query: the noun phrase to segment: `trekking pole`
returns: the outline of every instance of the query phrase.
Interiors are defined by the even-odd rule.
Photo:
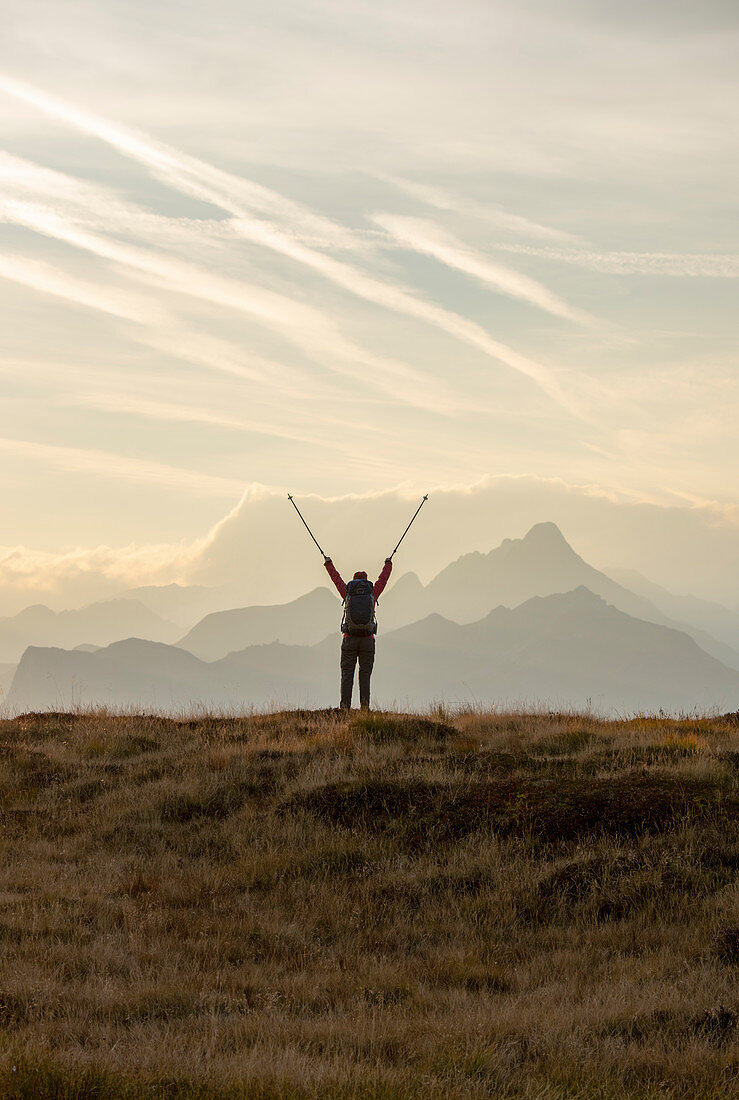
[[[392,560],[392,559],[416,518],[424,504],[428,499],[428,494],[423,497],[410,522],[406,528],[388,560]]]
[[[291,494],[288,494],[288,498],[292,504],[313,541],[325,559],[328,558],[320,546],[297,506]]]

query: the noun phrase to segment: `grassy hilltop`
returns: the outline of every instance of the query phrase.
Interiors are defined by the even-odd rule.
[[[85,1100],[113,1097],[224,1098],[515,1098],[725,1097],[739,1095],[739,912],[739,718],[641,718],[614,723],[575,715],[478,713],[424,717],[381,713],[291,712],[243,718],[182,721],[140,716],[34,714],[1,723],[0,839],[0,1096]]]

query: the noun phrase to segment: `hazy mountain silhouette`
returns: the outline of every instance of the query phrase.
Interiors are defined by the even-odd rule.
[[[731,612],[706,614],[717,606],[698,600],[665,599],[671,595],[635,575],[640,591],[636,593],[589,565],[570,546],[554,523],[539,523],[523,539],[507,540],[487,554],[467,553],[448,566],[425,587],[415,573],[405,573],[391,583],[377,606],[381,634],[417,621],[435,612],[461,624],[479,620],[497,606],[515,607],[534,596],[545,596],[583,585],[631,616],[687,631],[705,651],[733,669],[739,669],[739,653],[725,643],[734,625]],[[236,591],[233,586],[208,587],[171,584],[130,590],[141,599],[123,599],[100,602],[78,610],[56,613],[40,604],[0,622],[0,661],[16,662],[27,645],[60,647],[103,646],[132,636],[171,644],[187,628],[177,645],[210,662],[247,647],[276,641],[292,645],[311,645],[339,630],[340,603],[333,589],[320,587],[286,604],[233,607]],[[709,635],[703,625],[718,622],[723,641]],[[668,610],[679,614],[684,610],[697,612],[686,622],[669,617]],[[168,614],[180,625],[179,629],[160,615]]]
[[[92,604],[80,609],[55,612],[43,605],[33,605],[13,616],[0,620],[0,661],[17,662],[28,645],[42,645],[72,648],[81,644],[106,645],[122,638],[135,635],[142,638],[170,642],[176,638],[178,632],[176,627],[156,614],[139,601],[118,599]]]
[[[308,692],[328,694],[330,650],[327,646],[321,662],[320,647],[291,647],[278,644],[252,647],[210,664],[181,648],[129,638],[92,653],[29,646],[20,662],[6,704],[14,712],[98,705],[141,710],[178,710],[256,707],[290,701],[297,703],[307,701]]]
[[[617,585],[578,557],[552,522],[537,525],[521,540],[508,540],[488,554],[473,553],[460,557],[424,587],[415,573],[407,572],[391,583],[378,604],[378,618],[381,633],[409,624],[435,612],[460,623],[479,619],[499,605],[514,607],[534,595],[547,595],[586,585],[629,613],[663,621],[664,617],[656,608]],[[275,640],[291,644],[311,644],[339,627],[335,601],[315,597],[320,589],[289,603],[236,609],[209,614],[177,643],[205,660],[214,660],[234,650]]]
[[[13,663],[0,663],[0,698],[4,698],[9,692],[17,666]]]
[[[230,586],[209,587],[200,585],[182,585],[175,583],[164,585],[148,585],[130,589],[120,594],[119,598],[138,600],[156,614],[180,627],[180,630],[188,629],[208,613],[227,608],[238,602]]]
[[[236,650],[277,641],[287,644],[310,645],[337,631],[341,620],[341,603],[337,594],[324,587],[318,587],[311,592],[289,603],[278,605],[255,606],[212,613],[195,625],[177,644],[205,661],[215,661]]]
[[[625,569],[607,569],[607,576],[647,599],[669,617],[706,632],[735,650],[739,649],[739,612],[720,603],[699,598],[694,596],[677,594],[650,580],[637,571]]]
[[[677,709],[708,708],[739,699],[739,675],[701,650],[692,638],[682,632],[629,616],[581,586],[569,593],[532,598],[513,610],[500,606],[476,624],[454,625],[436,615],[395,632],[385,640],[391,661],[396,647],[413,653],[416,667],[406,689],[412,693],[433,689],[433,681],[458,684],[460,699],[489,703],[502,700],[584,706],[589,699],[596,707],[628,709]]]
[[[497,608],[478,622],[460,625],[436,615],[386,634],[380,639],[373,688],[376,705],[399,703],[423,706],[443,697],[452,702],[499,703],[538,703],[551,707],[592,705],[598,709],[643,710],[738,709],[739,675],[702,651],[687,634],[624,614],[581,586],[570,593],[531,598],[515,609]],[[313,646],[262,645],[249,647],[209,664],[180,648],[131,639],[91,653],[31,647],[23,654],[7,703],[14,712],[82,705],[167,709],[258,707],[281,705],[333,705],[337,698],[339,638],[332,636]]]
[[[706,628],[673,619],[651,600],[630,590],[584,561],[569,544],[554,523],[538,523],[521,539],[507,539],[497,548],[486,554],[474,553],[464,555],[448,566],[430,582],[425,591],[426,607],[458,622],[471,622],[498,606],[515,607],[531,597],[570,591],[575,587],[584,586],[617,608],[632,616],[681,630],[690,634],[704,650],[732,668],[739,669],[739,653],[729,644],[706,633]]]
[[[291,645],[311,645],[332,634],[337,634],[341,620],[341,600],[333,589],[319,587],[299,598],[285,604],[246,607],[211,613],[195,625],[177,644],[205,661],[213,661],[251,645],[267,644],[276,641]],[[405,573],[383,595],[377,605],[377,617],[382,632],[416,621],[427,613],[429,606],[425,588],[414,573]]]
[[[522,539],[506,539],[495,549],[486,554],[475,552],[464,555],[445,568],[427,585],[427,597],[436,612],[460,622],[476,621],[496,606],[515,607],[531,597],[571,591],[575,587],[584,586],[630,614],[656,611],[643,600],[588,564],[572,548],[553,522],[536,523]]]
[[[378,621],[381,631],[384,632],[419,620],[434,610],[429,601],[428,591],[415,573],[409,572],[402,575],[388,587],[378,603],[377,612]]]
[[[497,606],[515,607],[531,597],[569,591],[582,584],[631,616],[687,631],[705,651],[733,669],[739,669],[739,653],[695,624],[675,621],[659,606],[589,565],[571,547],[554,523],[535,524],[523,539],[507,540],[487,554],[475,553],[464,555],[448,566],[425,587],[413,572],[402,574],[387,590],[377,606],[381,634],[417,621],[434,612],[461,623],[475,621]],[[319,588],[289,603],[211,611],[176,643],[205,660],[210,662],[247,646],[279,641],[286,644],[309,645],[337,630],[340,612],[333,590]],[[173,602],[192,608],[200,601],[226,600],[229,590],[198,587],[192,591],[173,584],[162,589],[151,588],[137,590],[160,600],[160,606],[171,608]]]

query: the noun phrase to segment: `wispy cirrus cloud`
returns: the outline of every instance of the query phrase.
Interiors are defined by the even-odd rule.
[[[255,384],[261,392],[265,391],[279,397],[289,394],[296,400],[312,397],[326,397],[334,391],[329,380],[316,378],[300,367],[258,354],[243,345],[210,333],[191,329],[184,322],[165,329],[148,329],[132,334],[135,341],[170,358],[193,365],[207,371]]]
[[[585,249],[542,248],[515,244],[498,244],[499,248],[504,251],[569,264],[589,270],[608,274],[631,275],[650,275],[678,277],[739,278],[739,255],[730,253],[608,252],[601,252]]]
[[[104,391],[87,389],[68,398],[68,403],[78,406],[121,415],[129,415],[161,422],[186,423],[198,423],[238,433],[272,437],[296,443],[304,443],[351,455],[353,451],[350,445],[342,447],[335,437],[345,423],[337,417],[318,414],[309,421],[315,431],[309,431],[294,418],[279,423],[264,416],[252,419],[230,415],[226,412],[200,404],[188,404],[166,398],[163,386],[158,397],[141,396],[129,392],[121,393],[109,388]],[[371,424],[362,429],[379,440],[389,438],[389,432]]]
[[[178,379],[173,394],[173,376],[97,364],[89,365],[75,363],[73,371],[63,362],[6,358],[0,359],[0,376],[41,391],[54,409],[77,408],[162,424],[198,425],[231,434],[244,463],[268,438],[289,444],[288,456],[305,445],[326,455],[328,464],[340,459],[343,470],[364,466],[387,474],[400,448],[394,432],[379,418],[362,424],[362,435],[374,444],[374,453],[370,458],[358,452],[354,442],[347,434],[345,409],[340,394],[315,392],[309,405],[307,394],[301,402],[286,402],[284,392],[245,401],[236,378],[230,390],[214,392],[206,379]],[[131,467],[125,459],[120,469],[113,454],[101,462],[97,449],[87,461],[79,448],[50,451],[54,467],[67,472],[103,474],[112,469],[117,480],[158,485],[163,479],[153,475],[151,465]],[[46,457],[38,444],[17,443],[19,457]],[[246,405],[252,416],[237,412]],[[183,485],[191,484],[186,476]]]
[[[179,5],[176,35],[158,5],[8,0],[0,46],[1,100],[0,198],[43,216],[59,237],[12,221],[0,226],[3,278],[1,436],[149,459],[166,467],[237,476],[324,494],[373,491],[396,484],[473,483],[487,472],[552,474],[578,484],[606,484],[659,494],[667,484],[707,497],[736,496],[732,472],[739,456],[732,287],[737,249],[733,220],[735,22],[704,5],[626,4],[462,0],[452,5],[426,2],[222,4],[216,19],[206,7]],[[125,541],[168,542],[206,530],[219,508],[201,488],[170,492],[166,480],[125,481],[96,459],[78,472],[44,478],[45,462],[20,453],[2,462],[10,540],[46,546]],[[518,503],[506,513],[504,496],[476,502],[462,524],[447,509],[428,547],[419,537],[413,565],[429,550],[448,556],[521,532]],[[686,589],[702,556],[672,536],[656,551],[644,526],[623,557],[655,576],[682,552]],[[613,528],[592,513],[578,535],[599,545],[596,560],[613,560]],[[255,522],[266,528],[260,555],[272,568],[274,514],[245,524],[243,546],[251,547]],[[568,516],[539,496],[526,513],[530,521]],[[392,218],[401,243],[370,220],[376,210]],[[597,316],[589,326],[570,316],[580,306]],[[273,313],[251,289],[275,293]]]
[[[232,498],[243,491],[243,483],[237,480],[174,467],[161,463],[131,458],[94,449],[78,448],[3,437],[0,441],[0,454],[40,464],[49,469],[85,474],[89,476],[111,478],[132,483],[156,484],[164,488],[198,494],[210,494],[225,498]]]
[[[595,321],[589,314],[570,305],[536,280],[495,262],[469,247],[427,220],[381,213],[373,216],[373,220],[388,236],[388,243],[426,255],[449,267],[464,273],[496,291],[524,301],[549,314],[581,324],[591,324]]]
[[[210,255],[236,236],[229,217],[197,218],[159,214],[136,203],[123,199],[117,190],[102,183],[89,181],[36,163],[0,150],[0,191],[6,198],[20,202],[33,202],[50,207],[60,216],[73,220],[81,227],[106,233],[142,237],[166,247],[207,250]]]
[[[234,308],[233,293],[227,301],[208,280],[211,266],[234,268],[233,257],[225,249],[239,237],[232,218],[196,219],[160,215],[121,199],[115,190],[0,152],[0,218],[55,238],[114,262],[130,278],[169,278],[171,291],[180,293],[185,282],[196,296],[202,296],[203,283],[208,290],[203,299],[223,308]],[[138,328],[131,336],[136,342],[174,358],[220,373],[237,377],[273,392],[288,393],[295,399],[332,392],[330,384],[306,369],[266,356],[207,331],[194,331],[173,313],[167,316],[150,293],[141,296],[69,275],[60,267],[12,255],[0,259],[0,274],[28,286],[135,322]],[[174,250],[176,259],[187,256],[187,267],[166,266],[162,258],[171,259]],[[145,240],[146,251],[126,250],[126,245]],[[287,326],[290,311],[286,309],[278,314]],[[238,281],[231,275],[228,280],[231,291]],[[247,266],[240,255],[238,267]]]
[[[459,341],[475,348],[490,358],[499,362],[528,377],[543,389],[547,395],[569,411],[577,413],[577,405],[572,396],[566,393],[555,373],[551,368],[520,353],[508,345],[491,337],[483,327],[459,314],[421,298],[396,285],[385,283],[349,264],[308,248],[300,242],[289,241],[270,228],[238,221],[234,223],[255,243],[261,243],[321,274],[340,287],[362,299],[430,325]]]
[[[498,229],[525,238],[572,243],[579,241],[579,236],[555,227],[544,225],[505,209],[498,204],[478,202],[466,196],[462,199],[444,188],[401,178],[387,173],[375,173],[375,178],[387,183],[412,198],[437,210],[461,215],[481,221]]]
[[[21,255],[0,254],[0,277],[81,306],[142,325],[160,325],[168,323],[170,319],[166,311],[150,298],[125,292],[113,287],[106,287],[73,276],[61,269],[44,261],[31,260]]]
[[[328,363],[337,373],[356,379],[356,365],[372,367],[369,384],[415,406],[447,414],[458,402],[446,385],[430,379],[421,372],[394,358],[380,356],[344,336],[332,321],[314,307],[260,286],[214,274],[203,268],[169,256],[84,230],[47,208],[14,200],[0,200],[0,219],[26,228],[135,270],[140,279],[162,289],[202,300],[223,308],[244,313],[288,340],[301,351],[309,352],[318,362]]]
[[[0,90],[77,130],[98,138],[145,166],[161,181],[192,197],[239,215],[249,210],[264,217],[282,219],[291,226],[294,233],[337,247],[357,247],[357,241],[349,230],[271,189],[221,170],[197,158],[183,154],[169,146],[117,125],[4,74],[0,74]]]
[[[335,243],[361,251],[363,247],[328,219],[311,215],[305,208],[264,187],[225,172],[167,146],[131,132],[1,75],[0,89],[77,129],[106,141],[121,152],[144,164],[157,178],[185,194],[212,204],[233,215],[232,227],[242,238],[310,269],[352,295],[434,327],[531,379],[562,407],[576,413],[576,402],[565,392],[555,371],[490,336],[482,327],[464,317],[383,280],[305,243],[311,232],[323,232],[322,243]],[[394,360],[390,365],[381,358],[366,352],[358,356],[356,349],[333,333],[332,346],[371,367],[378,377],[394,375],[398,381],[408,380],[407,399],[416,392],[416,403],[426,401],[428,407],[428,387],[425,398],[418,397],[421,374]],[[264,295],[254,294],[252,307],[261,300],[262,320],[266,320]],[[440,412],[450,400],[449,392],[433,407]],[[288,221],[288,228],[266,219],[264,215]],[[301,330],[316,339],[310,325],[301,323]]]
[[[81,307],[134,323],[137,329],[129,335],[134,343],[154,350],[172,359],[192,364],[205,370],[258,385],[261,391],[279,399],[290,393],[292,400],[312,398],[328,400],[335,393],[329,383],[310,376],[306,371],[254,353],[231,341],[190,330],[172,313],[164,309],[156,298],[73,276],[58,266],[16,254],[0,254],[0,277]],[[51,367],[54,373],[64,372],[64,368],[52,360]],[[6,370],[13,365],[7,360],[0,365],[0,370]]]

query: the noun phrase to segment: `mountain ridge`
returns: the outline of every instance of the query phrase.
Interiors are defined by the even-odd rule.
[[[495,608],[478,622],[458,625],[437,613],[384,635],[379,646],[373,691],[382,704],[406,697],[419,706],[441,697],[470,702],[547,701],[573,707],[591,704],[602,709],[739,707],[739,675],[702,651],[688,634],[627,615],[581,585],[570,592],[532,598],[516,608]],[[330,636],[311,646],[289,646],[276,642],[249,647],[208,663],[179,647],[129,638],[90,654],[30,646],[19,664],[7,702],[15,710],[63,709],[68,703],[161,709],[268,707],[276,702],[331,705],[338,687],[338,638]]]
[[[392,674],[384,680],[393,697],[410,690],[417,706],[442,688],[458,693],[469,690],[487,698],[506,689],[527,696],[561,690],[570,698],[582,698],[583,679],[575,666],[576,655],[605,700],[614,700],[619,692],[612,670],[621,668],[624,698],[646,701],[669,697],[685,704],[687,686],[707,706],[711,698],[695,678],[695,669],[704,667],[706,678],[731,694],[739,654],[704,633],[672,620],[654,605],[590,565],[571,547],[556,524],[548,521],[536,524],[521,539],[506,539],[492,551],[463,554],[424,585],[413,572],[402,573],[378,600],[381,654],[395,654]],[[201,697],[237,706],[279,698],[319,696],[334,679],[341,604],[332,588],[318,586],[289,603],[257,605],[210,612],[178,639],[157,637],[147,649],[130,635],[100,647],[88,636],[74,647],[77,656],[63,657],[60,646],[32,646],[19,665],[7,696],[9,703],[22,698],[39,701],[44,692],[33,685],[28,669],[35,668],[36,680],[67,685],[72,672],[103,699],[137,705],[139,693],[157,707],[169,696],[181,707]],[[661,671],[662,694],[650,693],[648,679],[616,645],[619,635],[628,631],[646,666],[655,660]],[[20,615],[21,622],[66,623],[79,626],[80,615],[53,612],[37,604]],[[86,625],[112,607],[130,608],[132,601],[103,601],[80,611]],[[591,630],[592,652],[582,650],[582,638]],[[425,653],[432,672],[418,666],[420,653]],[[178,586],[164,598],[182,599]],[[671,680],[667,654],[671,654],[675,671]],[[188,665],[178,652],[201,662]],[[593,653],[607,666],[599,669]],[[647,624],[659,629],[644,634]]]
[[[336,595],[324,586],[319,586],[304,595],[286,604],[258,605],[211,613],[202,619],[175,644],[209,662],[238,649],[268,641],[280,641],[286,644],[314,644],[336,629],[340,614],[340,604]]]
[[[107,645],[121,636],[134,634],[172,642],[178,633],[175,626],[154,612],[139,600],[117,599],[100,601],[75,609],[69,609],[56,612],[42,603],[30,605],[14,615],[0,619],[0,662],[17,662],[27,646],[41,643],[51,647],[72,648],[82,644]]]

